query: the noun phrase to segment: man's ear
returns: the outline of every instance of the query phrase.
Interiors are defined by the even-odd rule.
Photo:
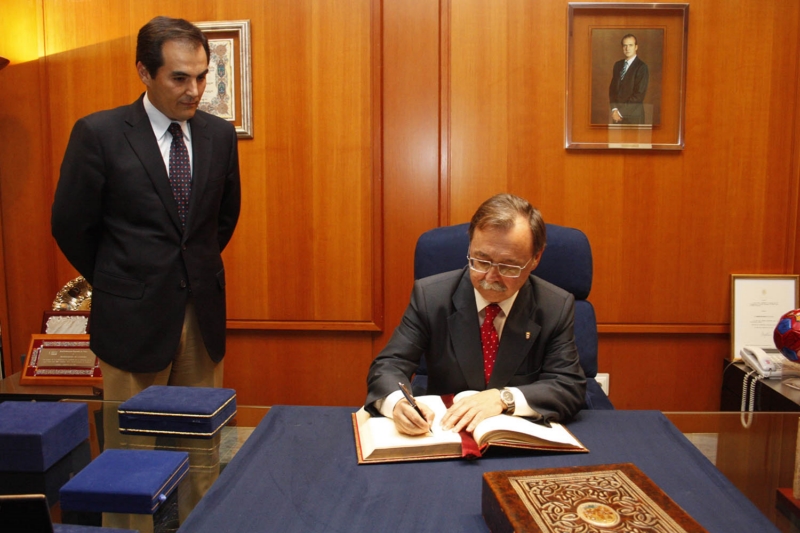
[[[141,80],[148,88],[152,79],[147,69],[140,60],[139,62],[136,63],[137,72]]]
[[[540,261],[544,251],[544,249],[543,249],[539,251],[539,252],[533,259],[532,264],[533,262],[533,268],[532,270],[538,267]]]

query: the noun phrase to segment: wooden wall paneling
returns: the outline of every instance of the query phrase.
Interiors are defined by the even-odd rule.
[[[389,0],[383,2],[382,40],[383,44],[383,168],[384,186],[383,207],[385,321],[383,331],[373,339],[373,350],[376,354],[387,342],[407,306],[413,282],[413,257],[416,241],[420,234],[439,225],[438,208],[442,192],[439,186],[440,159],[439,155],[440,139],[440,51],[440,35],[439,31],[440,9],[446,9],[446,4],[424,0]]]
[[[569,206],[564,195],[591,190],[582,188],[572,191],[563,156],[564,88],[563,72],[566,59],[563,31],[547,34],[551,42],[542,41],[542,21],[549,20],[548,27],[566,28],[566,11],[560,3],[548,2],[528,2],[518,0],[509,2],[507,30],[508,40],[508,132],[507,190],[524,197],[539,209],[547,222],[562,223],[565,208]]]
[[[312,159],[314,163],[314,197],[310,213],[313,220],[314,244],[313,262],[322,268],[317,269],[312,290],[315,295],[315,308],[311,316],[316,319],[360,321],[372,321],[372,285],[381,281],[373,278],[372,189],[380,183],[373,183],[372,148],[372,79],[371,2],[367,0],[357,2],[333,2],[312,22],[312,50],[319,51],[314,57],[313,114]],[[314,3],[316,9],[323,3]]]
[[[366,393],[366,375],[372,356],[371,344],[365,341],[363,332],[289,331],[254,331],[230,330],[228,336],[225,363],[225,386],[235,388],[241,405],[274,405],[278,404],[359,406],[363,404]]]
[[[316,328],[318,322],[338,322],[347,330],[347,322],[365,323],[374,330],[373,303],[374,267],[372,249],[375,241],[373,191],[379,183],[373,183],[371,65],[371,12],[373,3],[367,0],[346,5],[333,2],[281,2],[264,6],[264,20],[259,21],[261,41],[254,46],[254,84],[264,96],[256,124],[258,128],[251,149],[264,148],[267,165],[248,179],[261,180],[249,194],[244,214],[255,218],[246,238],[235,237],[228,254],[232,274],[229,317],[234,327]],[[287,275],[287,269],[297,265],[299,271]],[[255,243],[262,249],[252,252]]]
[[[635,334],[601,334],[600,371],[611,375],[609,397],[617,409],[654,409],[668,411],[718,411],[722,379],[722,361],[729,354],[730,346],[727,335]]]
[[[12,62],[0,74],[4,90],[0,106],[0,189],[2,216],[2,268],[0,272],[0,320],[4,364],[7,375],[21,370],[20,356],[26,352],[31,333],[39,332],[43,310],[49,307],[55,294],[51,289],[53,282],[53,252],[46,237],[49,233],[49,198],[52,190],[49,181],[41,178],[48,175],[49,156],[46,142],[47,120],[42,105],[46,98],[42,91],[44,80],[42,62],[39,58],[42,45],[42,14],[36,1],[12,0],[3,3],[0,13],[0,54]]]
[[[380,3],[372,0],[351,4],[331,2],[262,2],[229,14],[235,18],[250,18],[253,29],[253,86],[255,139],[240,142],[244,198],[242,219],[230,247],[225,252],[226,267],[233,275],[229,299],[229,333],[225,375],[226,386],[235,386],[242,401],[264,405],[287,403],[325,405],[358,405],[364,401],[367,368],[372,357],[372,336],[365,331],[375,330],[383,319],[380,242],[381,163],[380,158],[380,52]],[[306,331],[289,333],[280,329],[301,329]]]
[[[46,114],[50,127],[48,134],[49,160],[48,179],[51,189],[46,201],[49,208],[59,176],[60,167],[73,125],[80,118],[94,112],[127,104],[135,100],[144,89],[135,72],[135,30],[130,30],[133,23],[124,7],[127,2],[117,4],[92,0],[82,4],[80,10],[73,4],[48,0],[43,2],[47,108]],[[53,289],[53,296],[61,286],[78,275],[50,237],[51,245],[55,251],[56,285]],[[49,225],[49,212],[46,219]]]
[[[795,101],[793,118],[794,126],[791,149],[792,150],[791,165],[791,170],[789,180],[795,187],[793,194],[786,194],[787,198],[791,203],[791,211],[794,222],[792,226],[794,234],[787,228],[787,240],[796,244],[788,255],[787,260],[791,265],[786,271],[793,273],[800,273],[800,246],[796,245],[797,239],[800,234],[800,216],[798,204],[800,204],[800,90],[800,84],[797,84],[794,100]],[[795,53],[795,67],[800,73],[800,53]],[[800,49],[800,37],[795,41],[794,50]]]
[[[450,13],[450,92],[449,96],[450,148],[450,224],[468,221],[480,203],[491,195],[508,190],[509,78],[508,2],[486,2],[482,0],[452,2]]]

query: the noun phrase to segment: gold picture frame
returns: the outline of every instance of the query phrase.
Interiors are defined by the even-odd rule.
[[[684,120],[689,3],[572,3],[568,3],[566,111],[565,116],[565,148],[570,149],[607,149],[682,150],[684,146]],[[623,68],[623,41],[631,36],[635,47],[636,66],[634,74],[626,75],[627,67]],[[613,112],[624,110],[621,116]]]
[[[731,278],[731,348],[730,361],[737,361],[741,359],[740,354],[741,348],[746,345],[753,345],[763,347],[774,347],[773,332],[783,314],[797,308],[800,301],[800,287],[798,283],[799,275],[779,275],[733,274]]]
[[[201,100],[199,109],[220,117],[233,123],[239,138],[253,139],[252,86],[251,69],[250,20],[232,20],[234,21],[200,22],[193,23],[208,37],[210,51],[209,70],[205,92]]]

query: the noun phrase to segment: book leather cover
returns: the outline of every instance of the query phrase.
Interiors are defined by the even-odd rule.
[[[630,463],[579,467],[491,472],[483,474],[482,513],[489,529],[494,533],[521,531],[540,533],[604,533],[610,531],[649,531],[663,533],[700,533],[706,531],[640,470]]]
[[[157,436],[161,435],[187,437],[210,438],[224,426],[237,412],[235,390],[222,388],[173,386],[150,386],[120,405],[118,411],[120,432],[124,434],[136,434]]]

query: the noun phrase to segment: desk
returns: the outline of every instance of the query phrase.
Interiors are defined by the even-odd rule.
[[[755,389],[755,397],[753,405],[755,411],[779,411],[783,412],[800,411],[800,390],[784,385],[781,379],[765,379],[757,382]],[[741,362],[733,363],[725,362],[721,396],[721,411],[740,411],[743,389],[743,382],[746,375],[751,369]],[[748,380],[748,408],[752,380]]]
[[[268,532],[365,531],[432,531],[487,532],[481,513],[481,481],[484,471],[545,468],[627,462],[634,463],[711,533],[743,533],[781,531],[701,453],[663,413],[652,411],[583,411],[568,427],[592,452],[585,454],[545,454],[495,449],[478,461],[450,460],[395,464],[357,465],[350,415],[354,408],[278,406],[271,409],[179,530],[183,533],[217,533],[224,531]],[[762,458],[748,454],[747,459],[738,461],[740,470],[750,464],[761,470]],[[688,414],[680,422],[695,431],[704,427],[702,420],[693,426]],[[794,451],[794,441],[784,443]],[[756,487],[774,492],[775,487]],[[796,437],[797,415],[793,416]]]

